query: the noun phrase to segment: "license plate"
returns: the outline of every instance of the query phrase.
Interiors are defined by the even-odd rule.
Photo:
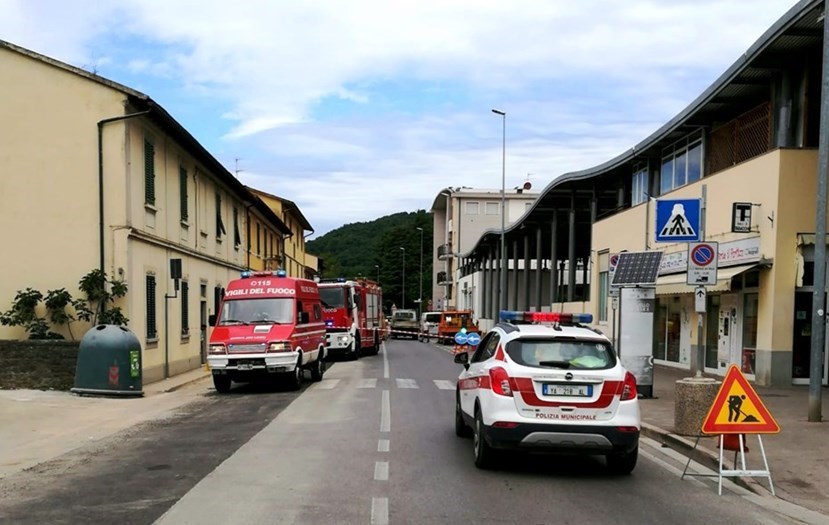
[[[542,387],[543,395],[554,396],[592,397],[592,385],[576,384],[555,384],[545,383]]]
[[[241,363],[237,365],[237,369],[240,370],[251,370],[253,369],[253,365],[251,364]]]

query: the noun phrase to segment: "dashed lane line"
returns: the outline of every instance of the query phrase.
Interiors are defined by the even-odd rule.
[[[396,378],[395,380],[398,388],[403,389],[415,389],[419,388],[415,379],[410,379]]]

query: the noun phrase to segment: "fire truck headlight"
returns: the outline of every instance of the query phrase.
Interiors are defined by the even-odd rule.
[[[271,342],[268,348],[268,352],[290,352],[291,350],[290,342],[286,341],[281,341],[277,342]]]
[[[211,344],[209,348],[209,354],[214,355],[223,355],[227,353],[225,345],[221,344]]]
[[[342,335],[338,337],[338,340],[340,344],[347,344],[349,341],[350,337],[347,335]]]

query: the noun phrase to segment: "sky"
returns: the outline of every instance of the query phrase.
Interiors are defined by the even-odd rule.
[[[314,229],[313,238],[345,224],[368,221],[402,211],[429,210],[440,191],[449,186],[501,189],[503,151],[507,189],[530,181],[537,191],[564,173],[590,168],[625,152],[684,109],[748,49],[778,19],[797,3],[793,0],[385,0],[238,0],[234,2],[209,0],[0,0],[0,38],[110,79],[147,94],[183,125],[206,149],[245,184],[296,202]],[[506,112],[505,134],[502,117],[490,111],[494,108]]]

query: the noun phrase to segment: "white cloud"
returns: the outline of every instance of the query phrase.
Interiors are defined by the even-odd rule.
[[[507,184],[516,185],[532,172],[538,189],[563,172],[588,168],[610,159],[645,138],[691,102],[796,1],[792,0],[754,0],[749,7],[743,0],[517,1],[484,0],[308,1],[129,0],[102,7],[100,1],[0,0],[0,37],[121,81],[142,74],[139,89],[158,99],[153,90],[180,91],[217,101],[215,114],[202,116],[211,123],[191,132],[232,169],[234,156],[244,156],[247,182],[296,201],[321,233],[346,222],[370,220],[386,213],[429,207],[439,189],[450,185],[497,186],[500,181],[501,126],[489,107],[507,110]],[[173,116],[186,113],[184,106],[167,106]]]

